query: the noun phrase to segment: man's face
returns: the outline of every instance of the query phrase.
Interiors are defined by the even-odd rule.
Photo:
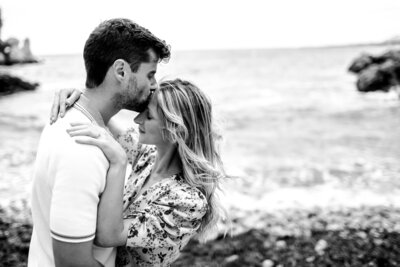
[[[117,100],[118,104],[122,109],[126,109],[134,111],[139,112],[143,111],[147,106],[149,102],[151,93],[153,91],[157,88],[157,83],[155,78],[155,74],[157,70],[158,59],[155,53],[151,50],[149,50],[150,57],[150,61],[141,63],[137,71],[128,73],[129,79],[127,85],[122,88],[122,92],[117,95]]]

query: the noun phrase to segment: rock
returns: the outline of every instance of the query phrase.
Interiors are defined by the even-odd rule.
[[[388,72],[382,71],[378,65],[372,65],[365,69],[360,72],[356,85],[357,85],[357,90],[361,92],[383,91],[386,92],[390,90],[391,85],[390,80],[391,82],[391,76]]]
[[[6,74],[0,74],[0,95],[5,95],[21,91],[30,91],[35,89],[40,85],[37,83],[31,83],[23,80],[17,77]]]
[[[11,37],[4,41],[1,38],[1,29],[3,25],[1,13],[1,8],[0,11],[0,65],[8,65],[26,63],[37,63],[40,61],[34,57],[30,49],[30,42],[28,38],[24,39],[22,48],[19,45],[19,40],[13,37]]]
[[[328,243],[324,239],[320,239],[315,246],[314,249],[318,255],[323,255],[325,253],[325,249],[328,247]]]
[[[362,54],[352,62],[348,69],[351,72],[355,73],[359,73],[363,70],[370,66],[370,65],[374,63],[374,57],[370,55],[366,54]]]
[[[392,89],[398,89],[400,82],[400,50],[390,50],[378,56],[374,56],[366,54],[362,54],[353,61],[349,67],[348,70],[358,76],[356,84],[358,91],[363,92],[381,91],[386,92],[390,91]]]
[[[264,260],[262,263],[262,267],[272,267],[274,266],[274,262],[272,260],[268,259]]]
[[[283,240],[278,240],[275,245],[276,245],[276,248],[280,250],[285,249],[287,246],[286,242]]]
[[[400,57],[398,61],[395,59],[389,59],[380,65],[379,67],[382,72],[385,73],[390,76],[389,81],[389,82],[392,86],[397,85],[399,84],[400,78]]]
[[[385,52],[380,56],[381,60],[381,63],[385,62],[387,60],[393,60],[397,62],[400,62],[400,50],[390,50]]]
[[[232,255],[230,256],[226,258],[225,258],[224,262],[227,263],[231,263],[236,261],[240,258],[239,257],[238,255]]]
[[[17,39],[12,37],[3,42],[2,43],[0,51],[2,55],[0,58],[0,64],[7,65],[17,64],[32,63],[37,63],[40,61],[34,57],[31,51],[30,46],[30,41],[28,38],[24,39],[23,45],[24,46],[20,47],[20,41]]]

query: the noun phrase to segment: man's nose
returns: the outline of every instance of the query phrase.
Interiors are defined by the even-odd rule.
[[[143,112],[139,113],[134,119],[134,122],[137,124],[141,124],[143,121],[142,117],[143,118],[142,114],[145,112]]]
[[[158,84],[156,79],[154,77],[150,87],[150,90],[155,91],[157,88],[158,90]]]

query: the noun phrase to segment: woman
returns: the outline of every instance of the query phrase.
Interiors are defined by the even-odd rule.
[[[96,240],[101,246],[119,246],[117,260],[117,266],[128,264],[143,266],[168,266],[178,258],[180,251],[196,233],[202,238],[207,231],[215,226],[220,214],[220,209],[215,193],[221,178],[225,176],[222,163],[216,148],[216,136],[212,124],[212,110],[210,101],[199,88],[187,81],[177,79],[162,82],[159,89],[153,95],[147,109],[139,114],[134,120],[138,126],[139,134],[133,129],[116,137],[120,144],[104,129],[90,124],[75,124],[68,132],[79,143],[98,146],[103,151],[110,163],[105,190],[102,195],[99,207]],[[124,185],[127,160],[132,166],[132,172]],[[115,132],[116,126],[110,129]]]

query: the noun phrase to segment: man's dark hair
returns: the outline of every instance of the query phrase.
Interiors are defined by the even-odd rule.
[[[142,62],[150,62],[149,49],[153,49],[157,56],[159,61],[168,60],[170,56],[170,47],[162,40],[153,35],[150,31],[144,28],[128,19],[120,19],[113,19],[102,22],[90,35],[85,44],[83,55],[87,74],[86,83],[86,88],[93,88],[98,86],[102,83],[109,68],[117,59],[122,59],[128,62],[133,72],[136,72]]]

